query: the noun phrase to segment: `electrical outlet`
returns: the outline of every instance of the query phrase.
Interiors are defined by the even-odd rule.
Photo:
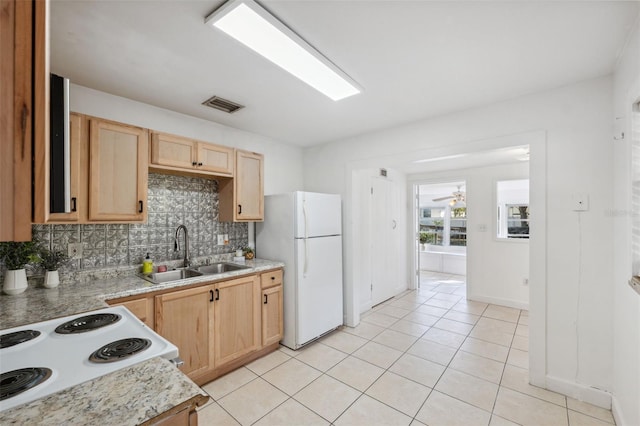
[[[588,194],[582,193],[573,193],[572,196],[573,211],[589,211],[589,198]]]
[[[220,234],[218,235],[217,236],[217,245],[221,245],[220,246],[225,244],[225,235]]]
[[[68,246],[68,254],[71,259],[78,259],[82,258],[83,252],[83,243],[79,242],[80,243],[69,243]]]
[[[528,286],[529,282],[528,278],[523,278],[523,286]]]

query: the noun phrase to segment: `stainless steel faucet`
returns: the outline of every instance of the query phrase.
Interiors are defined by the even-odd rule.
[[[182,229],[184,232],[184,266],[185,268],[189,267],[191,263],[189,257],[189,248],[188,231],[185,225],[179,225],[176,231],[174,241],[174,251],[180,251],[179,236],[179,231]]]

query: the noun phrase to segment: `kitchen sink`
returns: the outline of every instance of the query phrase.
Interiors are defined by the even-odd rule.
[[[174,281],[195,277],[202,276],[203,273],[195,270],[189,269],[177,269],[164,272],[157,272],[142,276],[142,278],[155,284],[157,284]]]
[[[236,264],[222,262],[220,263],[215,263],[210,265],[200,266],[197,270],[204,274],[217,274],[244,269],[248,269],[250,267]]]

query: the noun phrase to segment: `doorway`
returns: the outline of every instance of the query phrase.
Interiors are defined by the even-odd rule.
[[[466,183],[463,179],[445,182],[431,183],[419,183],[414,185],[415,199],[415,224],[416,236],[415,240],[416,274],[416,287],[432,289],[440,286],[453,292],[465,287],[466,283],[467,259],[467,228]]]

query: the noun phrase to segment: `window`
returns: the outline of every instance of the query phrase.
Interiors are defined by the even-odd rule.
[[[511,205],[509,204],[505,206],[506,208],[506,223],[507,229],[506,238],[529,238],[529,206],[521,204],[517,205]]]
[[[420,209],[420,243],[444,246],[466,246],[466,207],[457,208],[447,207],[424,207]]]
[[[515,180],[501,181],[497,182],[497,237],[503,239],[528,239],[530,234],[530,217],[529,194],[529,179]]]
[[[450,215],[450,246],[466,246],[466,207],[459,207],[457,208],[451,208]]]

